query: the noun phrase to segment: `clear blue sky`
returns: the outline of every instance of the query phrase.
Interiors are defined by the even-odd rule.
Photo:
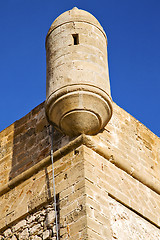
[[[111,85],[112,97],[115,102],[154,132],[156,135],[160,136],[160,35],[160,0],[85,0],[74,1],[70,0],[0,0],[0,29],[1,33],[0,42],[0,79],[1,83],[0,92],[0,131],[5,128],[18,119],[22,117],[35,107],[45,100],[46,71],[45,54],[45,37],[51,24],[57,16],[75,6],[88,11],[94,15],[99,21],[107,34],[108,41],[109,68]]]

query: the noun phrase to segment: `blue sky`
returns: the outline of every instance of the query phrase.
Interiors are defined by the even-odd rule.
[[[22,117],[38,105],[45,100],[46,73],[45,50],[45,37],[51,24],[57,16],[75,6],[90,12],[98,19],[107,34],[108,40],[109,69],[112,95],[113,100],[120,106],[145,125],[158,136],[160,136],[160,108],[159,104],[160,100],[160,0],[100,0],[96,1],[92,0],[78,0],[80,1],[66,0],[57,1],[51,0],[0,0],[0,28],[1,32],[0,43],[0,79],[1,83],[0,92],[0,131]]]

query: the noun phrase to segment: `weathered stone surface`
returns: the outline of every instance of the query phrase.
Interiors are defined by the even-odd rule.
[[[11,207],[8,211],[10,218],[7,217],[8,223],[10,225],[18,218],[24,216],[24,219],[15,224],[11,227],[12,231],[12,234],[18,234],[17,236],[23,238],[23,235],[26,231],[29,234],[28,239],[32,239],[34,235],[42,238],[46,236],[49,230],[50,236],[54,237],[54,233],[50,231],[55,224],[55,214],[53,206],[53,203],[49,205],[44,207],[43,209],[39,209],[39,206],[43,205],[47,202],[52,199],[53,195],[52,178],[52,168],[53,167],[49,166],[42,170],[27,180],[16,187],[17,200],[16,200],[15,204],[11,204]],[[78,233],[73,231],[75,222],[77,227],[75,229],[80,229],[85,226],[85,222],[83,220],[79,226],[78,222],[80,217],[85,217],[85,209],[84,205],[85,203],[83,199],[85,193],[84,188],[84,181],[83,160],[83,146],[76,150],[78,151],[73,151],[66,156],[55,163],[55,169],[59,170],[56,174],[57,196],[57,200],[59,203],[58,212],[62,212],[59,217],[60,230],[60,234],[63,238],[66,233],[67,235],[67,224],[71,224],[71,231],[74,235]],[[12,190],[7,193],[7,199],[2,197],[3,202],[1,201],[5,211],[8,206],[8,202],[13,198],[15,189]],[[36,208],[36,213],[31,215],[29,211],[35,211]],[[6,213],[4,210],[3,215],[4,216],[0,215],[3,220]],[[68,160],[70,158],[71,164],[67,165]],[[67,193],[67,189],[72,189],[72,191]],[[62,193],[62,197],[57,193]],[[62,168],[63,163],[65,167]],[[42,234],[47,231],[44,235]]]
[[[49,226],[50,226],[54,223],[55,219],[55,214],[54,210],[52,211],[51,209],[46,216],[44,223],[44,226],[48,227]]]
[[[29,236],[29,232],[27,228],[25,229],[21,232],[19,234],[19,240],[28,240]]]
[[[49,239],[51,234],[50,235],[51,231],[47,230],[44,232],[43,233],[43,240]]]
[[[40,231],[41,227],[41,224],[35,224],[31,229],[30,227],[30,232],[31,236],[36,234]]]
[[[159,240],[160,238],[160,232],[158,228],[157,228],[149,222],[142,218],[138,215],[115,200],[109,197],[110,220],[112,232],[113,239],[122,240],[127,240],[134,239],[132,240],[139,239],[137,240],[145,239],[150,240],[154,239],[155,240]]]
[[[56,191],[59,197],[60,227],[60,233],[63,240],[72,234],[73,239],[77,239],[81,238],[81,232],[92,239],[105,239],[106,235],[109,240],[112,232],[111,229],[110,211],[108,205],[108,193],[119,201],[143,216],[142,221],[148,220],[159,226],[160,222],[160,199],[158,194],[150,188],[139,177],[144,176],[147,170],[149,175],[159,181],[158,171],[159,167],[158,162],[154,163],[155,159],[154,156],[159,152],[160,141],[157,137],[127,113],[114,104],[114,111],[113,118],[104,131],[91,138],[93,144],[89,145],[89,139],[86,147],[80,147],[72,151],[61,158],[54,163],[55,173]],[[40,171],[5,194],[1,196],[0,200],[2,208],[0,210],[0,223],[2,230],[6,224],[11,226],[15,219],[24,218],[5,230],[9,235],[11,230],[11,235],[5,236],[3,231],[2,239],[22,237],[23,240],[23,231],[29,233],[28,239],[43,239],[43,233],[55,226],[55,216],[53,206],[40,209],[38,208],[50,200],[53,196],[52,179],[52,167],[48,166]],[[134,172],[141,170],[141,174],[137,179],[133,178],[131,172],[124,171],[118,163],[119,159],[123,159],[122,163]],[[69,143],[69,138],[64,136],[60,140],[59,147]],[[107,150],[108,155],[107,159],[95,152],[100,146],[102,150],[100,154]],[[8,140],[7,134],[12,135],[7,129],[6,133],[0,133]],[[32,214],[28,211],[34,211],[37,209],[36,214]],[[132,145],[137,151],[130,151]],[[151,164],[157,167],[155,167],[150,170]],[[3,148],[7,146],[3,140]],[[145,144],[148,140],[150,148]],[[142,143],[140,139],[138,136],[144,139]],[[145,150],[138,150],[141,146]],[[147,150],[150,157],[146,157]],[[122,132],[122,126],[126,124]],[[10,158],[4,158],[7,162]],[[82,223],[78,224],[82,217]],[[88,229],[82,228],[86,225]],[[99,227],[101,230],[96,233]],[[54,238],[54,232],[51,237]],[[4,163],[3,158],[1,163]]]
[[[17,238],[14,234],[11,238],[11,240],[17,240]]]
[[[13,146],[14,132],[14,124],[13,124],[1,132],[0,133],[0,186],[1,186],[5,185],[8,181],[8,176],[9,176],[12,165]]]
[[[29,215],[24,219],[13,225],[9,228],[4,231],[2,235],[0,235],[0,239],[2,240],[6,239],[5,240],[11,239],[12,240],[35,240],[52,239],[55,233],[56,232],[52,232],[55,231],[54,224],[55,226],[55,221],[50,222],[50,225],[45,227],[44,228],[44,223],[48,217],[49,214],[51,220],[51,215],[55,216],[55,214],[53,208],[53,204],[51,203],[49,204],[48,204],[43,207],[39,208],[39,210]],[[41,217],[44,216],[44,218]]]
[[[29,238],[32,240],[42,240],[42,238],[36,235],[37,236],[33,236]]]
[[[108,161],[101,157],[90,149],[84,147],[85,151],[84,159],[85,158],[87,162],[85,165],[86,183],[87,188],[89,188],[89,196],[93,195],[96,201],[94,201],[93,197],[89,200],[99,212],[104,211],[105,213],[107,202],[104,194],[100,194],[100,189],[108,193],[113,196],[121,202],[142,215],[146,218],[151,221],[156,225],[159,226],[160,220],[160,198],[158,194],[125,172]],[[100,204],[97,204],[97,200],[100,201]],[[92,191],[92,188],[96,190]],[[94,187],[97,186],[97,188]]]
[[[22,220],[20,221],[16,224],[13,226],[13,231],[16,231],[14,232],[19,231],[22,229],[26,226],[26,220]]]
[[[113,118],[104,131],[93,138],[94,146],[87,144],[88,147],[80,147],[58,160],[54,163],[55,171],[56,190],[59,195],[60,229],[61,238],[64,239],[72,234],[73,239],[79,239],[81,236],[81,232],[84,232],[84,240],[86,235],[92,239],[101,239],[110,238],[112,231],[111,227],[110,212],[108,205],[108,193],[130,208],[139,213],[143,216],[142,221],[148,222],[144,218],[148,219],[159,226],[160,207],[160,200],[159,195],[141,182],[132,177],[130,172],[126,172],[113,162],[123,158],[124,166],[131,166],[135,173],[140,168],[143,175],[143,167],[146,172],[148,167],[148,173],[155,177],[159,181],[158,172],[158,163],[154,163],[155,159],[154,156],[158,151],[160,144],[159,138],[154,135],[141,124],[124,111],[114,104],[114,113]],[[29,179],[18,185],[7,193],[1,196],[1,206],[4,206],[0,210],[0,223],[2,229],[6,224],[11,225],[15,220],[24,216],[24,218],[5,231],[9,234],[11,228],[11,235],[6,236],[4,231],[2,238],[6,239],[9,237],[15,239],[19,237],[23,238],[25,231],[29,233],[28,239],[43,239],[43,233],[48,230],[55,226],[55,216],[53,206],[38,210],[40,206],[47,202],[53,196],[52,179],[52,169],[49,165],[47,168],[41,170]],[[109,158],[112,155],[110,162],[95,152],[97,146],[105,149],[102,152],[107,149]],[[68,143],[69,139],[68,137],[61,138],[59,147]],[[138,140],[136,136],[144,137],[143,143]],[[137,150],[133,153],[130,150],[133,145]],[[155,164],[156,167],[149,172],[150,166]],[[148,141],[150,144],[150,150],[147,145],[143,145]],[[7,139],[6,134],[12,135],[7,131],[3,136]],[[34,211],[37,209],[36,214],[32,214],[28,211]],[[123,135],[121,132],[121,127],[126,124],[123,130]],[[145,149],[143,151],[138,150],[140,146]],[[150,157],[146,157],[145,148],[148,153]],[[84,228],[85,224],[89,227],[88,230]],[[78,221],[82,218],[82,222],[78,225]],[[3,140],[3,147],[7,146]],[[4,158],[7,162],[10,158]],[[99,227],[101,230],[96,233]],[[54,232],[51,236],[54,238]],[[3,158],[1,163],[4,163]]]
[[[55,181],[59,231],[60,239],[81,240],[93,239],[102,240],[116,239],[123,240],[131,239],[160,240],[160,139],[144,126],[113,102],[113,117],[106,127],[95,136],[83,135],[73,139],[55,130],[53,135],[54,143],[54,161]],[[45,116],[44,102],[20,119],[0,133],[0,240],[31,240],[56,239],[55,213],[53,201],[53,178],[50,157],[50,127]],[[59,69],[54,77],[58,76],[65,57],[66,65],[63,69],[68,76],[79,79],[85,85],[87,77],[94,86],[96,72],[97,83],[103,86],[103,80],[108,77],[107,72],[101,71],[107,64],[106,54],[104,51],[104,34],[102,29],[97,29],[97,24],[92,18],[92,25],[85,22],[69,22],[60,26],[55,21],[51,28],[55,34],[55,43],[56,47],[64,41],[74,47],[71,35],[65,35],[64,31],[69,33],[73,28],[79,31],[80,37],[79,52],[74,51],[70,55],[67,48],[56,51],[51,58],[55,58],[52,69]],[[55,83],[58,89],[62,83],[55,78]],[[47,38],[52,38],[52,30]],[[86,39],[88,30],[91,35]],[[85,72],[86,66],[91,72]],[[72,66],[72,72],[67,70]],[[70,60],[74,65],[69,66]],[[58,26],[54,29],[54,23]],[[105,87],[109,90],[109,85]],[[64,20],[59,18],[58,21]]]
[[[51,128],[47,122],[45,114],[44,103],[42,103],[21,119],[16,121],[16,122],[4,130],[0,134],[0,187],[8,183],[8,179],[12,179],[19,175],[39,162],[50,154],[50,138]],[[57,140],[54,141],[54,151],[63,146],[69,142],[68,136],[65,136],[54,129],[53,137]]]
[[[12,233],[10,228],[8,229],[4,232],[4,236],[7,238],[8,236],[8,239],[11,235],[11,233]]]
[[[110,87],[108,70],[107,51],[107,40],[103,29],[98,22],[92,15],[85,11],[74,8],[73,9],[62,14],[53,22],[46,39],[47,76],[47,88],[46,111],[49,121],[55,124],[65,133],[69,135],[78,135],[82,133],[89,134],[93,134],[97,133],[107,124],[111,117],[112,113],[112,101],[110,95]]]

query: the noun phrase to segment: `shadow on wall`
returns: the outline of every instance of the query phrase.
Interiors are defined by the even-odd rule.
[[[9,181],[15,177],[28,169],[46,157],[50,155],[51,143],[50,135],[51,127],[48,123],[45,116],[44,101],[25,116],[19,120],[16,121],[14,125],[13,149],[12,161],[12,165],[9,177]],[[64,135],[56,130],[54,130],[53,138],[55,139],[54,144],[54,151],[57,150],[62,138]]]

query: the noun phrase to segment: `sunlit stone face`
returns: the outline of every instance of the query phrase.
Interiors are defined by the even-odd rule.
[[[47,35],[46,42],[47,75],[46,113],[49,121],[55,125],[68,135],[78,135],[82,133],[89,134],[96,134],[107,124],[110,119],[112,114],[112,110],[110,92],[110,87],[108,70],[107,49],[107,39],[102,27],[96,19],[92,15],[85,11],[75,8],[60,15],[53,23]]]

